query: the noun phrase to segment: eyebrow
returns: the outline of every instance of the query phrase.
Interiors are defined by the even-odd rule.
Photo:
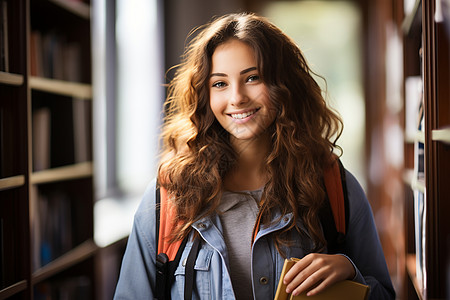
[[[257,70],[257,68],[255,67],[251,67],[246,69],[245,69],[240,72],[240,75],[242,75],[252,71]],[[227,77],[228,75],[224,73],[211,73],[209,77],[217,76],[222,77]]]

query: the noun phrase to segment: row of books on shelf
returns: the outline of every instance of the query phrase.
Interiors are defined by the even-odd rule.
[[[29,46],[30,44],[30,67],[31,75],[41,77],[50,78],[74,82],[81,82],[81,48],[78,42],[68,40],[66,36],[55,31],[43,32],[37,30],[33,30],[30,35]],[[8,18],[8,4],[7,0],[0,0],[0,72],[10,72],[9,59],[9,42],[10,42]]]
[[[421,75],[406,77],[405,84],[405,137],[407,142],[412,142],[414,151],[414,163],[412,175],[414,203],[414,235],[416,262],[416,278],[419,288],[423,289],[426,285],[426,272],[424,258],[425,260],[425,248],[426,234],[425,230],[426,218],[426,211],[425,176],[425,141],[424,134],[425,130],[424,117],[424,100],[423,79]]]
[[[53,191],[47,194],[40,193],[37,187],[33,187],[31,198],[30,216],[31,218],[33,249],[33,270],[36,270],[52,261],[72,249],[74,245],[74,241],[72,225],[72,202],[68,195],[60,191]]]
[[[6,0],[0,0],[0,71],[5,72],[9,72],[9,44],[8,23],[8,4]]]
[[[42,32],[37,30],[33,30],[30,35],[30,71],[32,76],[44,77],[73,82],[81,82],[81,48],[79,43],[74,41],[70,41],[63,35],[56,31]]]
[[[42,283],[34,287],[34,299],[39,300],[57,299],[72,300],[81,300],[79,299],[87,300],[92,299],[92,282],[90,278],[86,276],[76,276],[62,279],[54,280],[50,282]]]
[[[0,104],[0,178],[6,177],[5,176],[5,168],[6,152],[5,154],[7,144],[5,140],[4,133],[6,120],[5,122],[4,117],[4,110],[2,106]]]
[[[3,218],[0,217],[0,291],[5,285],[5,278],[4,261],[4,241],[3,222]]]
[[[64,120],[64,124],[62,124],[55,119],[62,113],[47,106],[40,107],[34,110],[32,114],[32,123],[33,171],[39,171],[66,164],[83,162],[91,160],[91,102],[79,99],[65,100],[60,101],[71,101],[72,105],[67,107],[69,118]],[[64,137],[65,141],[58,140],[55,131],[55,127],[64,126],[69,127],[64,129]],[[69,144],[74,146],[69,151],[63,149],[69,145],[62,145],[69,138]],[[62,152],[64,159],[58,158],[56,151]]]
[[[405,81],[405,130],[406,140],[413,141],[417,139],[418,132],[424,132],[424,117],[423,94],[423,82],[421,76],[409,76]]]
[[[416,278],[419,285],[422,290],[426,285],[426,277],[425,258],[426,256],[425,251],[426,233],[425,235],[426,213],[426,196],[424,192],[419,190],[414,190],[414,214],[415,236],[415,244],[416,266]]]
[[[425,286],[426,272],[424,258],[425,260],[425,246],[426,236],[425,232],[426,216],[426,196],[424,188],[425,172],[425,149],[424,141],[416,139],[414,142],[414,180],[421,183],[421,187],[416,187],[414,190],[414,218],[415,240],[416,266],[416,279],[422,291]],[[418,110],[418,118],[417,130],[422,133],[424,129],[423,117],[424,119],[423,108],[423,101],[421,101]]]

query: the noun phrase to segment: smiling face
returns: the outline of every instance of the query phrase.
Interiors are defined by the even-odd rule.
[[[260,137],[272,123],[274,121],[276,114],[275,108],[269,98],[268,89],[261,79],[257,65],[255,54],[252,48],[243,42],[235,39],[231,39],[217,47],[212,56],[212,65],[209,80],[210,106],[212,111],[216,118],[223,128],[229,132],[231,136],[231,142],[236,139],[241,140],[248,140]]]

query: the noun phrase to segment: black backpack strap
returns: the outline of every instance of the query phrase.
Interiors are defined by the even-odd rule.
[[[185,282],[184,299],[187,300],[191,300],[192,298],[193,291],[195,279],[195,272],[194,268],[196,259],[200,248],[200,237],[196,236],[198,237],[194,237],[194,239],[192,247],[187,258],[185,269]]]
[[[167,293],[170,288],[168,285],[169,267],[169,259],[165,253],[161,253],[157,255],[156,262],[156,280],[155,295],[155,299],[161,300],[170,299],[170,294]]]
[[[168,272],[168,285],[167,289],[170,296],[170,288],[175,281],[175,272],[181,260],[181,257],[186,244],[189,237],[188,236],[183,239],[183,240],[179,248],[173,261],[169,261]],[[167,298],[170,299],[170,298],[171,297]]]
[[[332,209],[329,200],[327,195],[327,197],[319,212],[319,216],[323,231],[325,239],[327,243],[327,249],[329,254],[341,252],[338,241],[339,240],[338,235],[339,237],[333,217]]]
[[[168,279],[167,281],[168,275],[168,266],[169,260],[166,254],[162,253],[158,254],[158,250],[160,222],[160,190],[158,186],[156,187],[155,196],[155,240],[156,250],[155,250],[157,254],[156,259],[156,280],[155,295],[155,299],[162,300],[171,299],[166,296],[167,285]]]
[[[156,187],[155,196],[155,213],[156,217],[155,232],[156,232],[155,236],[156,248],[156,252],[158,252],[159,242],[160,221],[160,207],[161,201],[160,190],[159,186]]]

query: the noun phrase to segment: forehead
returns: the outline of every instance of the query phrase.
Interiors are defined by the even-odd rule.
[[[255,52],[249,45],[243,42],[236,39],[232,39],[219,45],[213,53],[212,58],[212,72],[217,71],[217,69],[221,69],[233,71],[231,70],[235,69],[242,70],[251,67],[257,67],[257,62]]]

